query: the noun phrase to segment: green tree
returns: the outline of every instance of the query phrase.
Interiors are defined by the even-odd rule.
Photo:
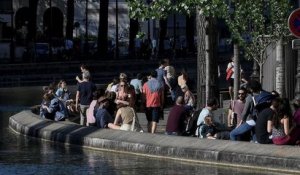
[[[287,15],[290,11],[290,6],[288,2],[284,0],[271,0],[267,1],[255,0],[251,1],[247,0],[231,0],[225,2],[224,0],[177,0],[175,3],[170,0],[159,0],[153,1],[148,7],[142,0],[128,0],[130,8],[130,16],[142,19],[149,18],[164,18],[173,11],[186,13],[190,14],[195,12],[197,17],[196,24],[197,22],[198,46],[198,77],[197,90],[201,89],[204,81],[206,85],[206,98],[208,98],[210,93],[209,93],[209,77],[203,79],[200,74],[204,69],[203,64],[207,64],[205,67],[206,70],[204,75],[211,75],[209,71],[209,62],[212,58],[209,54],[206,49],[213,42],[203,42],[205,39],[206,33],[204,29],[211,29],[212,20],[216,18],[220,18],[224,19],[231,33],[233,42],[235,46],[235,57],[236,67],[239,68],[239,59],[238,57],[239,47],[244,47],[248,58],[253,59],[258,62],[259,66],[262,66],[266,58],[260,55],[264,52],[270,41],[265,39],[268,36],[280,41],[280,36],[284,36],[283,34],[286,29],[286,23]],[[237,98],[237,89],[239,86],[239,69],[236,69],[235,74],[235,90],[234,98]],[[198,97],[202,98],[202,92],[197,92]],[[251,41],[245,40],[247,37]],[[260,68],[262,76],[262,67]],[[209,38],[207,41],[211,41]]]

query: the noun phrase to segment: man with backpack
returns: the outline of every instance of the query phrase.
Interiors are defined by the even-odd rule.
[[[241,121],[235,129],[230,132],[230,139],[235,141],[239,138],[238,137],[243,135],[252,130],[253,132],[253,129],[256,124],[256,116],[264,109],[271,106],[271,102],[274,96],[270,93],[266,91],[262,90],[261,84],[257,81],[256,80],[252,80],[251,82],[250,80],[249,86],[250,92],[253,94],[249,94],[246,98],[245,106],[241,115],[242,120]],[[256,140],[255,137],[252,137],[253,142],[254,141]],[[252,133],[252,136],[256,134]]]

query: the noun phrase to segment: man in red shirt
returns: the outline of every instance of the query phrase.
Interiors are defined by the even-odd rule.
[[[157,75],[157,73],[156,71],[152,71],[150,75],[150,79],[143,85],[143,100],[146,104],[146,111],[145,111],[148,123],[148,132],[155,133],[157,126],[158,121],[159,123],[159,112],[163,107],[164,98],[163,95],[163,88],[160,82],[156,79]]]

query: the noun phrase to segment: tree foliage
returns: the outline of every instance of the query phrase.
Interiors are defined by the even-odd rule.
[[[206,16],[224,19],[232,35],[232,39],[241,46],[248,47],[252,47],[251,42],[255,47],[257,44],[258,38],[263,35],[272,36],[273,41],[279,37],[288,34],[287,21],[288,16],[291,10],[291,6],[288,1],[284,0],[210,0],[138,0],[127,0],[130,8],[130,18],[137,18],[143,20],[150,19],[166,18],[171,13],[181,13],[190,14],[195,12],[196,7],[200,8],[200,13]]]

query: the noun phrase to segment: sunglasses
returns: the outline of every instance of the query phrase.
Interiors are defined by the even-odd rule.
[[[245,95],[245,93],[238,93],[238,95]]]

